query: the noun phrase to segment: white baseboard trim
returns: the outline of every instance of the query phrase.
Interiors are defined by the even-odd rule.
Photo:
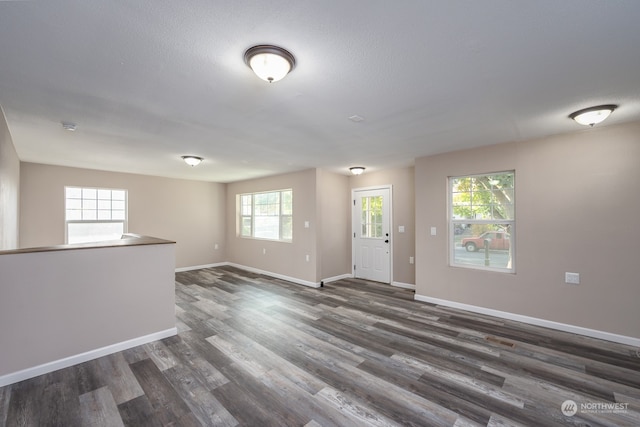
[[[0,387],[1,387],[61,369],[131,348],[137,346],[165,338],[176,335],[177,333],[177,327],[172,328],[129,340],[100,348],[47,363],[12,373],[0,376]]]
[[[255,268],[233,263],[226,263],[226,265],[232,266],[241,269],[254,273],[261,274],[280,279],[288,281],[310,287],[314,288],[318,288],[322,285],[318,282],[319,283],[304,280],[275,273]]]
[[[492,316],[509,320],[512,320],[543,327],[609,341],[633,346],[640,347],[640,338],[631,337],[593,329],[533,317],[477,306],[415,294],[414,299],[420,301],[464,310]]]
[[[217,267],[221,266],[230,265],[226,262],[221,262],[219,263],[209,264],[193,266],[183,267],[177,268],[176,267],[175,272],[182,272],[201,269]]]
[[[415,284],[411,284],[393,281],[391,283],[392,286],[401,288],[414,290],[416,289]]]
[[[174,272],[182,272],[201,269],[225,266],[231,266],[255,273],[277,278],[310,287],[317,288],[321,287],[321,283],[329,283],[347,278],[352,278],[353,274],[345,274],[327,278],[317,283],[275,273],[272,272],[238,264],[227,262],[221,262],[219,263],[202,265],[185,267],[176,268]],[[414,286],[410,289],[415,289],[415,285],[407,285],[410,286]]]
[[[344,274],[327,278],[323,279],[322,282],[325,283],[329,283],[349,278],[353,278],[353,275],[349,273],[345,274]]]

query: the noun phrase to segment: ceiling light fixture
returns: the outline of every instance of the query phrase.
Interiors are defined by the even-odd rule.
[[[196,166],[202,162],[204,158],[196,156],[186,155],[181,157],[185,162],[187,164],[190,166]]]
[[[76,130],[77,126],[75,123],[63,121],[64,122],[61,122],[63,129],[68,131],[73,132]]]
[[[592,127],[597,124],[605,120],[617,107],[617,105],[609,104],[611,105],[604,105],[587,108],[577,111],[569,115],[569,119],[570,118],[574,120],[579,124]]]
[[[353,175],[360,175],[365,171],[365,167],[359,166],[355,166],[357,167],[350,167],[350,170]]]
[[[289,52],[283,48],[271,45],[258,45],[250,48],[244,53],[244,61],[254,72],[258,77],[270,83],[281,80],[295,67],[296,63],[294,56]]]

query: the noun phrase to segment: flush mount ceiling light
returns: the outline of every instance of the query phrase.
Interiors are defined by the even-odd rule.
[[[568,116],[572,119],[578,123],[583,125],[592,127],[597,124],[605,120],[617,107],[617,105],[604,105],[592,107],[580,110],[573,113]]]
[[[258,77],[270,83],[278,81],[285,77],[295,67],[296,63],[294,56],[289,52],[283,48],[271,45],[259,45],[249,48],[244,54],[244,61],[254,72]]]
[[[185,162],[187,164],[191,166],[196,166],[202,162],[203,158],[202,157],[187,155],[186,156],[182,156],[182,158]]]
[[[356,167],[350,167],[350,170],[353,175],[360,175],[364,172],[365,168],[366,167],[358,166]]]
[[[63,129],[67,131],[73,132],[76,130],[77,126],[76,124],[71,122],[64,121],[62,122],[61,122]]]

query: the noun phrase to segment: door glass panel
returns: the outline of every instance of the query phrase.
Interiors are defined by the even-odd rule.
[[[367,238],[381,238],[383,233],[382,218],[382,210],[383,200],[382,196],[372,196],[368,197],[362,197],[362,203],[361,207],[362,211],[361,217],[362,223],[361,222],[362,237]]]

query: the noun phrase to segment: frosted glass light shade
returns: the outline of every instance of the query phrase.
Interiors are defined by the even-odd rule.
[[[196,166],[202,162],[203,158],[195,156],[182,156],[182,159],[190,166]]]
[[[363,173],[365,169],[365,167],[358,166],[356,167],[351,167],[350,170],[353,175],[359,175]]]
[[[280,80],[286,76],[291,69],[289,62],[280,56],[273,54],[266,53],[264,54],[258,54],[251,58],[250,62],[250,66],[258,77],[269,82],[275,82]]]
[[[251,48],[246,51],[244,56],[245,62],[254,72],[261,79],[271,83],[283,79],[295,66],[295,59],[292,54],[285,50],[276,46],[266,45],[259,45]]]
[[[568,116],[578,123],[587,126],[593,126],[605,120],[617,107],[616,105],[604,105],[600,106],[592,107],[577,111]]]

